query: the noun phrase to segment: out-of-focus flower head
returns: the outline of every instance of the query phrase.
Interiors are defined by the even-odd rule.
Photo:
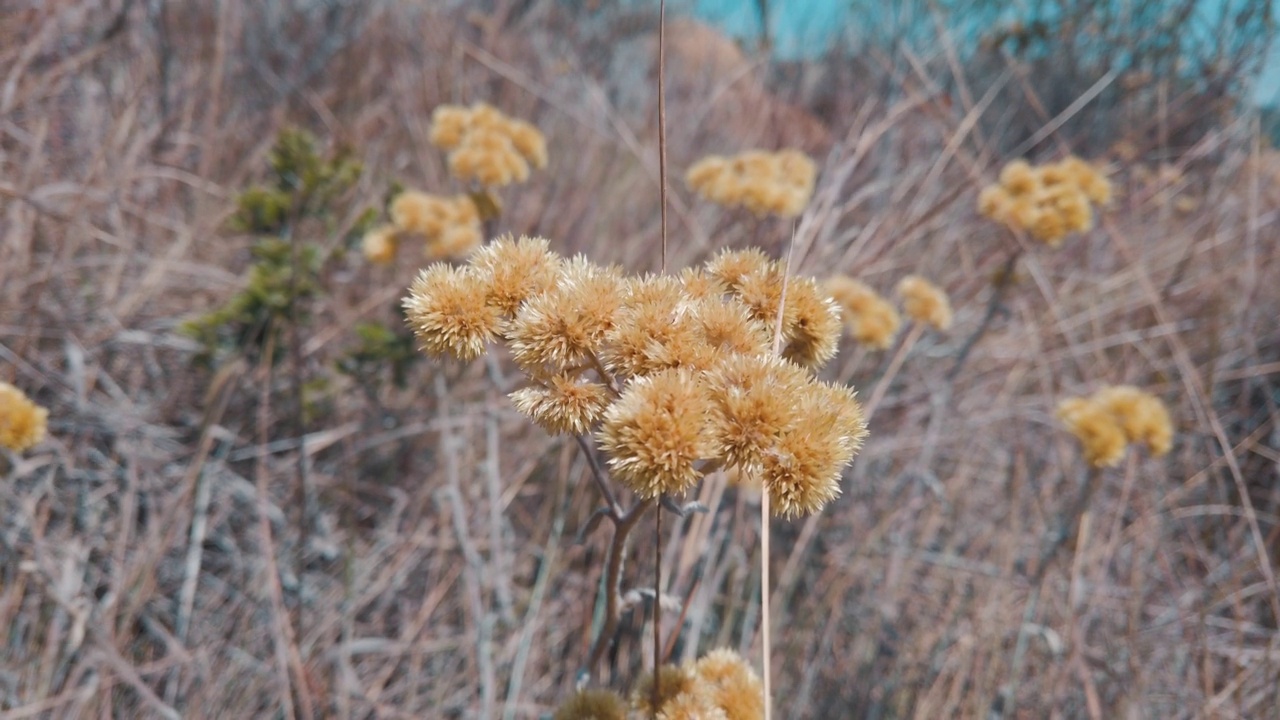
[[[949,299],[944,291],[923,277],[911,275],[903,278],[898,284],[897,291],[902,298],[904,311],[913,321],[930,325],[938,330],[947,330],[952,323],[953,313]]]
[[[1036,239],[1052,247],[1057,247],[1065,237],[1075,232],[1086,232],[1093,227],[1094,206],[1104,206],[1110,202],[1112,195],[1111,183],[1094,166],[1076,156],[1069,156],[1060,162],[1033,166],[1022,160],[1011,161],[1002,170],[997,183],[984,187],[979,193],[977,206],[980,214],[1015,229],[1028,232]]]
[[[867,285],[850,277],[839,275],[828,278],[824,283],[824,288],[842,311],[845,324],[854,339],[875,349],[884,350],[891,347],[901,325],[901,317],[891,303]]]
[[[425,255],[429,260],[463,258],[481,243],[483,235],[480,215],[472,198],[468,195],[440,196],[412,190],[400,192],[392,201],[389,210],[392,222],[390,237],[399,238],[409,235],[421,236],[425,241]],[[366,243],[366,256],[375,259],[368,252]],[[389,251],[394,254],[394,244]]]
[[[527,181],[531,168],[543,169],[549,161],[545,137],[530,123],[508,117],[488,104],[478,103],[469,107],[442,105],[435,109],[429,141],[447,152],[450,171],[456,178],[488,187],[497,187]]]
[[[48,410],[30,400],[21,390],[10,384],[0,381],[0,446],[16,452],[22,452],[41,442],[46,435]]]
[[[793,217],[800,214],[811,198],[816,178],[816,167],[810,158],[796,150],[784,150],[779,152],[748,151],[732,157],[707,156],[690,167],[686,174],[686,182],[694,192],[715,203],[727,207],[742,206],[758,215],[772,214],[782,217]]]
[[[1144,443],[1153,456],[1160,456],[1168,452],[1172,445],[1173,429],[1167,408],[1158,398],[1133,386],[1105,386],[1089,397],[1076,397],[1063,400],[1058,406],[1057,415],[1071,433],[1081,442],[1086,461],[1094,467],[1114,466],[1122,460],[1127,443]]]

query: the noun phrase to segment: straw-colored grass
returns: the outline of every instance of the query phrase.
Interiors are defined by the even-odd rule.
[[[375,267],[346,236],[365,208],[380,208],[389,183],[457,195],[429,129],[436,106],[485,102],[544,131],[549,163],[521,186],[504,189],[495,231],[547,236],[556,252],[641,272],[659,269],[658,159],[652,97],[604,72],[609,57],[650,46],[609,42],[550,2],[536,12],[444,12],[431,3],[386,3],[324,14],[303,3],[110,3],[58,0],[0,16],[0,376],[49,410],[47,439],[0,466],[0,717],[540,717],[571,696],[589,654],[609,531],[588,522],[600,501],[581,447],[533,426],[505,397],[518,376],[507,362],[419,360],[399,387],[387,372],[338,373],[366,321],[402,330],[397,304],[419,269],[415,252]],[[1280,156],[1262,144],[1251,116],[1230,117],[1187,145],[1166,147],[1157,133],[1113,138],[1140,150],[1130,161],[1067,145],[1068,118],[1045,116],[1035,162],[1077,154],[1105,162],[1117,196],[1089,230],[1048,251],[976,214],[977,193],[1003,168],[987,86],[1017,89],[1028,108],[1044,107],[1015,65],[999,78],[965,77],[942,45],[884,59],[883,83],[845,84],[823,113],[761,82],[761,67],[696,74],[677,36],[668,44],[668,159],[674,179],[704,154],[801,145],[819,162],[813,200],[794,224],[706,204],[671,182],[669,268],[700,264],[720,248],[759,245],[789,261],[796,276],[850,275],[878,289],[919,274],[946,292],[955,314],[950,330],[905,333],[883,354],[847,340],[823,376],[875,393],[866,444],[823,513],[772,527],[773,711],[776,717],[1263,717],[1280,703],[1280,452],[1280,282]],[[226,230],[239,192],[261,178],[275,132],[292,123],[352,148],[364,167],[345,216],[296,229],[330,256],[294,351],[193,366],[197,346],[178,329],[240,289],[254,239]],[[695,493],[714,513],[663,519],[663,637],[673,663],[735,647],[759,669],[759,497],[712,474]],[[1158,459],[1132,447],[1116,468],[1091,471],[1053,414],[1061,399],[1130,384],[1163,399],[1175,425],[1171,451]],[[648,613],[653,514],[634,529],[616,642],[592,684],[627,693],[653,659]],[[1172,97],[1162,108],[1195,108],[1194,98]],[[300,383],[308,412],[293,406]]]

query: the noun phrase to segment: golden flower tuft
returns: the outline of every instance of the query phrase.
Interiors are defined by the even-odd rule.
[[[1167,408],[1158,398],[1133,386],[1122,385],[1102,388],[1093,395],[1093,401],[1104,408],[1117,418],[1129,443],[1140,442],[1147,446],[1153,456],[1165,455],[1172,447],[1173,428]]]
[[[729,357],[707,377],[711,407],[711,432],[714,443],[727,466],[755,470],[760,467],[766,454],[773,451],[783,434],[790,431],[803,419],[798,416],[796,399],[811,381],[806,373],[794,364],[767,355]]]
[[[908,317],[917,322],[927,324],[939,330],[946,330],[952,325],[953,313],[949,299],[944,291],[926,279],[918,276],[910,275],[902,279],[897,286],[898,293],[903,299],[903,307]]]
[[[741,250],[723,250],[708,261],[705,266],[706,272],[721,282],[731,291],[738,292],[744,278],[755,273],[764,272],[776,267],[776,262],[757,248]]]
[[[1105,467],[1117,465],[1122,460],[1126,444],[1126,437],[1123,429],[1113,414],[1104,407],[1086,398],[1068,398],[1058,405],[1057,416],[1064,424],[1069,432],[1081,442],[1086,462],[1095,467]]]
[[[544,386],[524,388],[511,393],[510,397],[517,410],[531,418],[534,422],[552,434],[568,433],[585,435],[601,416],[612,400],[606,386],[566,373],[550,376]]]
[[[687,708],[692,703],[705,707],[709,713],[713,710],[698,677],[689,666],[664,665],[658,671],[659,685],[658,707],[654,709],[653,700],[653,673],[645,673],[636,684],[631,695],[631,709],[646,719],[656,714],[660,717],[672,704],[676,705],[676,709]]]
[[[844,467],[859,450],[866,433],[862,411],[850,389],[814,383],[804,389],[797,398],[797,416],[804,419],[781,434],[776,445],[763,455],[760,470],[760,477],[775,514],[788,519],[817,512],[841,493],[839,482]]]
[[[725,648],[710,652],[695,662],[693,672],[706,687],[711,700],[724,714],[727,720],[761,720],[764,716],[764,688],[760,678],[746,661],[735,651]]]
[[[469,267],[456,268],[444,263],[436,263],[420,272],[403,303],[407,319],[426,352],[437,355],[450,354],[464,360],[474,359],[484,353],[487,344],[498,335],[502,319],[499,310],[486,302],[486,288],[482,279]]]
[[[748,151],[732,157],[708,156],[695,163],[686,173],[686,182],[693,191],[710,201],[726,207],[741,206],[758,215],[772,214],[782,217],[793,217],[800,214],[812,196],[816,177],[816,168],[812,160],[798,150],[786,150],[775,153],[760,151]]]
[[[397,244],[397,229],[392,225],[383,225],[374,228],[366,233],[362,239],[362,252],[366,259],[377,264],[389,264],[394,260]]]
[[[430,141],[448,153],[447,161],[451,172],[457,178],[489,187],[503,186],[527,180],[532,168],[543,169],[548,161],[546,141],[542,133],[530,123],[508,117],[493,107],[483,103],[477,103],[469,108],[449,105],[437,107],[433,114]]]
[[[584,689],[577,692],[561,705],[552,716],[552,720],[627,720],[627,706],[625,701],[613,691],[599,689]]]
[[[508,318],[513,317],[524,302],[532,296],[551,290],[559,279],[562,261],[559,255],[551,251],[546,238],[521,236],[517,241],[507,234],[477,249],[468,260],[486,285],[486,302],[496,307]]]
[[[842,311],[845,324],[854,339],[875,349],[884,350],[891,347],[901,325],[901,318],[893,305],[866,284],[846,276],[833,276],[825,281],[824,288]]]
[[[425,254],[428,259],[463,258],[481,243],[483,238],[480,214],[472,198],[466,194],[449,197],[439,196],[412,190],[407,190],[396,195],[390,206],[389,212],[396,235],[411,234],[422,236],[426,240]]]
[[[1109,204],[1112,194],[1111,184],[1104,175],[1087,162],[1072,155],[1059,162],[1035,167],[1022,160],[1013,160],[1001,170],[998,182],[985,187],[979,192],[977,206],[981,215],[1014,229],[1029,232],[1035,239],[1055,248],[1071,233],[1089,231],[1093,226],[1094,207]]]
[[[48,410],[31,401],[20,389],[0,380],[0,446],[16,452],[22,452],[34,446],[43,440],[47,431]]]
[[[682,494],[696,483],[702,474],[699,462],[716,455],[709,421],[710,401],[705,388],[690,371],[673,369],[634,379],[628,383],[619,399],[606,411],[598,437],[601,448],[610,456],[608,462],[613,474],[639,496],[649,499],[661,494]]]
[[[506,334],[514,360],[527,370],[548,367],[557,373],[575,364],[597,359],[604,346],[605,337],[612,330],[621,305],[620,290],[623,281],[617,269],[598,267],[580,256],[563,263],[552,288],[526,300],[509,324]]]

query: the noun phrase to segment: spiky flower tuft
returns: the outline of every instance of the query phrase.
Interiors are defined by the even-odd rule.
[[[517,241],[508,234],[479,248],[469,260],[485,284],[487,302],[496,307],[507,317],[512,317],[526,300],[535,295],[551,290],[560,277],[562,259],[550,249],[546,238],[521,236]]]
[[[727,720],[761,720],[764,716],[764,688],[760,678],[746,661],[735,651],[723,648],[711,652],[699,659],[693,666],[693,672],[704,685],[711,700],[724,714]]]
[[[525,369],[549,368],[554,372],[563,371],[571,366],[596,359],[604,348],[605,337],[614,327],[617,314],[621,306],[620,291],[623,281],[617,269],[596,266],[582,257],[577,257],[563,264],[553,287],[526,300],[510,323],[506,333],[514,359]]]
[[[542,387],[523,388],[512,393],[510,398],[517,409],[552,434],[568,433],[585,435],[601,416],[612,400],[606,386],[565,373],[551,376]]]
[[[613,691],[594,689],[585,689],[577,692],[558,708],[552,717],[552,720],[627,720],[627,703]]]
[[[43,440],[46,434],[48,411],[30,400],[20,389],[0,380],[0,446],[16,452],[22,452],[34,446]]]
[[[614,475],[640,497],[649,498],[662,494],[682,494],[696,483],[702,474],[698,462],[716,455],[709,421],[710,401],[705,388],[691,372],[686,370],[666,370],[647,377],[640,377],[629,382],[618,401],[607,410],[598,437],[601,447],[609,457],[608,463]]]
[[[903,308],[907,315],[916,322],[927,324],[938,330],[947,330],[953,321],[953,312],[947,294],[932,283],[921,277],[912,275],[902,278],[897,287],[898,294],[903,298]]]
[[[486,302],[486,285],[471,268],[456,268],[443,263],[437,263],[422,271],[410,287],[410,293],[403,303],[408,321],[426,352],[433,354],[451,354],[463,360],[473,359],[484,353],[487,344],[498,335],[502,318],[499,310]]]

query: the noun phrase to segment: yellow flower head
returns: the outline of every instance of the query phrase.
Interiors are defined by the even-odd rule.
[[[506,332],[513,358],[524,368],[537,371],[544,367],[559,372],[598,356],[603,348],[606,335],[613,329],[621,304],[620,294],[623,281],[617,269],[596,266],[582,257],[577,257],[562,264],[559,275],[550,289],[528,298],[519,308]]]
[[[777,268],[777,263],[757,248],[751,248],[744,250],[723,250],[706,263],[705,268],[707,273],[721,282],[731,291],[738,292],[744,278],[749,275]]]
[[[389,264],[395,258],[397,230],[393,225],[382,225],[367,232],[362,239],[362,251],[366,259],[377,264]]]
[[[903,278],[899,283],[897,289],[899,294],[903,299],[903,307],[906,313],[913,321],[930,325],[939,330],[948,330],[954,317],[948,296],[938,287],[922,277],[912,275]]]
[[[983,188],[978,197],[978,212],[984,216],[1018,230],[1029,232],[1035,239],[1056,248],[1068,234],[1075,232],[1086,232],[1093,228],[1093,205],[1109,204],[1112,193],[1110,182],[1089,163],[1070,155],[1061,162],[1034,167],[1022,160],[1013,160],[1002,169],[998,183]]]
[[[34,446],[43,440],[46,434],[48,410],[32,402],[20,389],[0,380],[0,446],[16,452],[22,452]]]
[[[772,214],[784,217],[793,217],[801,213],[812,195],[816,178],[816,168],[810,158],[797,150],[785,150],[777,153],[750,151],[731,157],[708,156],[695,163],[686,173],[686,182],[693,191],[710,201],[725,206],[742,206],[758,215]]]
[[[764,688],[760,678],[746,661],[735,651],[726,648],[712,651],[694,663],[693,672],[706,687],[711,700],[724,714],[727,720],[761,720],[764,716]]]
[[[560,257],[549,249],[549,243],[545,238],[521,236],[517,241],[507,234],[476,250],[469,260],[486,286],[486,301],[500,310],[507,319],[513,317],[524,302],[532,296],[552,290],[560,277],[562,262]]]
[[[1133,386],[1123,385],[1103,388],[1093,394],[1093,400],[1116,417],[1124,431],[1127,441],[1145,443],[1153,456],[1165,455],[1172,446],[1173,427],[1167,408],[1158,398]]]
[[[466,195],[447,197],[409,190],[398,194],[391,203],[390,214],[395,234],[412,233],[426,238],[425,254],[428,259],[462,258],[482,242],[482,228],[479,213],[472,199]]]
[[[715,445],[726,465],[754,470],[759,468],[766,454],[773,451],[782,435],[804,420],[798,416],[798,405],[794,400],[812,383],[807,374],[796,365],[767,355],[740,355],[727,358],[706,378],[711,402],[711,430]]]
[[[552,717],[552,720],[627,720],[627,705],[620,696],[610,690],[585,689],[577,692],[558,708]]]
[[[527,181],[531,167],[540,169],[546,166],[548,158],[545,136],[532,124],[510,118],[488,104],[478,103],[469,108],[445,105],[434,110],[430,141],[447,152],[450,172],[459,179],[493,187]]]
[[[636,378],[628,383],[621,396],[606,412],[598,436],[600,446],[609,457],[608,463],[614,476],[642,498],[652,498],[661,493],[681,494],[693,486],[702,475],[698,462],[716,455],[709,422],[710,402],[705,388],[691,372],[686,370],[667,370],[649,376]]]
[[[880,350],[891,347],[901,325],[901,317],[889,302],[864,283],[845,276],[834,276],[825,280],[824,287],[842,311],[845,324],[856,341]]]
[[[407,319],[426,352],[433,354],[451,354],[463,360],[473,359],[484,353],[487,343],[497,337],[502,321],[500,311],[486,302],[486,283],[470,268],[456,268],[444,263],[437,263],[422,271],[411,286],[409,296],[403,301]]]
[[[1057,415],[1071,433],[1081,442],[1086,461],[1093,467],[1105,467],[1117,465],[1123,457],[1126,444],[1126,437],[1123,429],[1111,412],[1097,403],[1085,398],[1069,398],[1059,403]]]
[[[514,392],[509,396],[517,409],[552,434],[569,433],[581,435],[586,433],[601,416],[611,400],[607,389],[601,384],[588,381],[570,374],[558,374],[550,377],[544,386],[525,388]]]
[[[657,711],[660,716],[677,698],[693,697],[695,702],[701,700],[707,702],[704,689],[692,669],[684,666],[664,665],[659,670],[659,694]],[[655,710],[653,706],[653,673],[645,673],[633,689],[631,696],[631,709],[644,718],[652,717]],[[678,704],[686,707],[689,702],[687,698]]]

